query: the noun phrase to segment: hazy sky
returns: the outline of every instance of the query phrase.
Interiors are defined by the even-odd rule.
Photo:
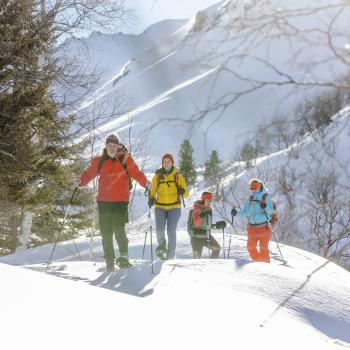
[[[190,18],[198,11],[206,8],[216,3],[220,2],[220,0],[126,0],[125,3],[126,7],[134,9],[138,18],[136,20],[134,25],[120,28],[120,31],[127,33],[132,33],[136,34],[141,32],[150,25],[164,19],[177,19]]]

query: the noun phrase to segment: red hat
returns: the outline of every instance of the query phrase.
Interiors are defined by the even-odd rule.
[[[174,163],[174,159],[172,155],[168,153],[166,154],[164,154],[162,158],[162,164],[164,159],[169,159],[172,163],[173,165]]]
[[[212,201],[213,200],[213,196],[212,193],[208,192],[203,192],[201,196],[201,198],[204,202],[204,200],[208,200]]]

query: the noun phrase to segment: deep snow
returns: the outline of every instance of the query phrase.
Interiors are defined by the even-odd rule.
[[[177,260],[164,262],[155,260],[151,274],[149,235],[147,241],[145,261],[141,260],[144,233],[137,233],[129,229],[131,259],[136,268],[105,273],[99,236],[94,239],[95,260],[90,262],[88,238],[75,241],[84,260],[80,261],[73,256],[74,247],[72,242],[62,242],[57,247],[52,265],[47,270],[46,263],[53,245],[44,246],[1,258],[0,262],[25,268],[0,264],[1,278],[1,316],[2,342],[6,349],[56,349],[71,348],[92,349],[104,347],[127,347],[132,349],[229,348],[293,349],[298,348],[339,349],[350,346],[350,276],[348,272],[325,259],[298,249],[281,245],[284,257],[288,262],[288,266],[282,265],[275,244],[271,244],[272,264],[250,262],[245,248],[246,236],[233,235],[229,259],[208,260],[205,249],[202,260],[192,260],[187,233],[183,231],[178,232]],[[222,245],[222,233],[216,230],[214,235]],[[228,239],[231,232],[228,228],[226,235],[226,257],[228,252]]]

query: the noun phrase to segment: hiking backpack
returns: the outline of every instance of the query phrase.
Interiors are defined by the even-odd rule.
[[[193,223],[193,208],[189,210],[189,211],[187,219],[187,231],[190,237],[203,238],[208,238],[208,234],[207,232],[208,228],[208,224],[207,220],[209,219],[203,220],[203,221],[200,227],[195,227]],[[211,226],[211,220],[209,220],[209,226]],[[209,215],[205,217],[209,217]],[[200,232],[203,231],[203,233]]]

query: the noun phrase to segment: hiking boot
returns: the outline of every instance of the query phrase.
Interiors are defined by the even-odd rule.
[[[201,253],[198,251],[193,250],[192,255],[193,255],[193,259],[200,259],[201,257]]]
[[[117,266],[120,268],[129,268],[134,266],[130,263],[130,262],[127,257],[123,256],[120,256],[116,261]]]
[[[166,258],[163,260],[171,260],[175,258],[175,254],[171,254],[168,252],[167,251]]]
[[[106,268],[107,272],[113,272],[115,270],[114,259],[115,258],[110,258],[106,259]]]
[[[167,252],[166,247],[166,242],[165,242],[161,244],[156,248],[156,250],[155,251],[158,258],[165,261]]]

